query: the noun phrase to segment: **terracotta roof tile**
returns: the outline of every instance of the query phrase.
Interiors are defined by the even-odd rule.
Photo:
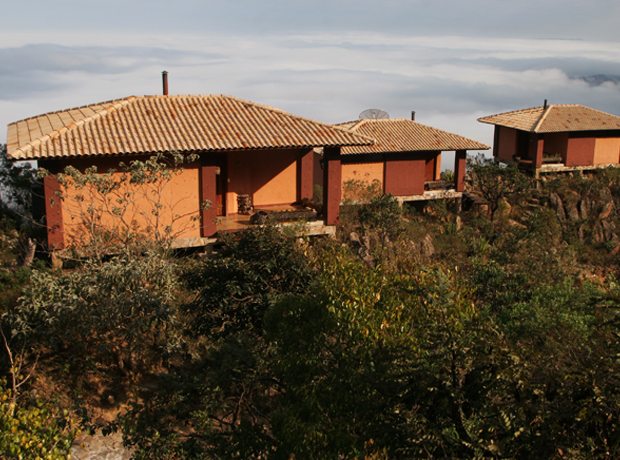
[[[357,121],[343,123],[336,126],[348,129],[352,132],[376,139],[376,144],[368,146],[348,146],[342,148],[342,154],[360,154],[417,151],[433,151],[438,150],[442,151],[461,150],[487,150],[491,148],[484,144],[459,135],[424,125],[408,119],[366,119]]]
[[[489,116],[478,119],[480,122],[512,128],[520,130],[538,133],[607,130],[620,130],[620,117],[603,112],[580,105],[573,104],[571,105],[550,105],[546,107],[537,107]]]
[[[373,140],[337,127],[293,115],[278,109],[223,95],[202,95],[198,96],[135,96],[41,115],[12,123],[8,127],[7,153],[15,159],[31,159],[136,153],[152,153],[174,151],[188,152],[251,149],[360,145],[372,144]]]

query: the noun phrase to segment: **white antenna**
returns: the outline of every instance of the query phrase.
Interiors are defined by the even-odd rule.
[[[386,112],[382,110],[378,109],[367,109],[360,113],[359,118],[360,120],[367,119],[389,119],[389,114]]]

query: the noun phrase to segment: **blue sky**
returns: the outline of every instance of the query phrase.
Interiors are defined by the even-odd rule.
[[[353,120],[367,108],[382,108],[393,118],[409,117],[414,109],[418,121],[492,144],[492,127],[475,122],[480,116],[550,103],[579,103],[620,116],[620,3],[616,0],[502,0],[322,1],[208,1],[190,0],[162,1],[24,0],[3,6],[3,24],[0,33],[0,121],[2,125],[37,114],[132,95],[161,94],[161,70],[169,71],[170,94],[229,94],[329,123]],[[6,142],[6,128],[0,130],[0,142]]]

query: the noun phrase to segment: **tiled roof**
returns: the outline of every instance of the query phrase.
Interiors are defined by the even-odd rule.
[[[252,149],[363,145],[374,141],[343,129],[298,116],[273,108],[226,95],[200,95],[196,96],[135,96],[41,115],[12,123],[8,127],[7,153],[12,157],[20,160],[98,155],[106,155],[136,153],[221,151],[243,149]]]
[[[620,117],[603,112],[580,105],[573,104],[571,105],[549,105],[546,109],[542,106],[484,117],[477,120],[483,123],[503,126],[520,130],[539,133],[605,130],[620,130]]]
[[[479,150],[487,150],[491,148],[484,144],[459,135],[424,125],[408,119],[365,119],[360,121],[342,123],[336,126],[348,129],[352,132],[375,139],[375,144],[367,146],[347,146],[342,148],[342,154],[360,154],[417,151],[424,151]]]

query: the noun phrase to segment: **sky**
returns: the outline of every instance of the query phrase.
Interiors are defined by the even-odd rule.
[[[475,121],[482,116],[542,105],[546,98],[550,104],[578,103],[620,116],[620,2],[616,0],[330,0],[265,0],[261,1],[161,0],[22,0],[3,5],[0,30],[0,125],[47,112],[134,95],[162,94],[161,71],[169,71],[169,94],[228,94],[328,123],[356,120],[361,112],[372,107],[388,112],[391,118],[410,118],[413,110],[419,122],[492,144],[493,127]],[[6,127],[0,130],[0,143],[6,143]]]

